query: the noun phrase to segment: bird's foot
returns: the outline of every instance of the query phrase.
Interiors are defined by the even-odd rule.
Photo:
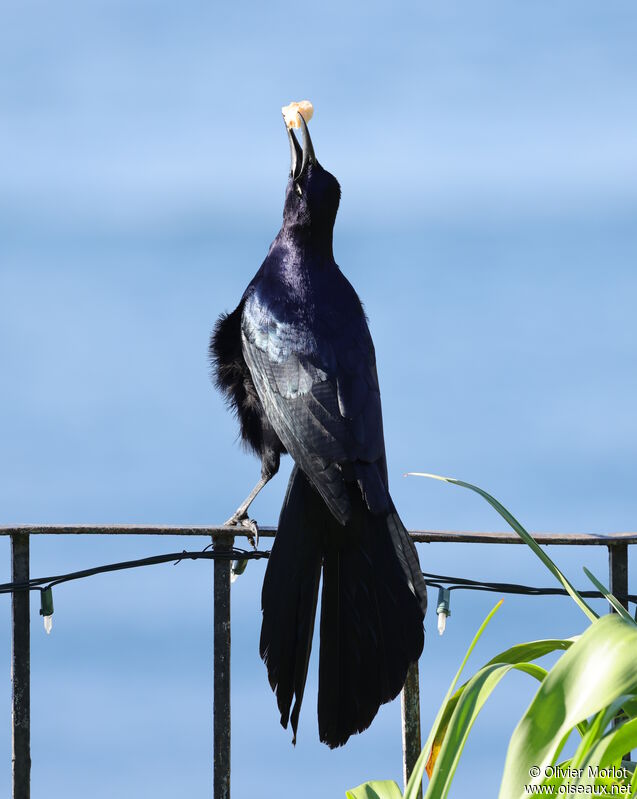
[[[255,551],[258,547],[259,539],[259,529],[256,521],[248,517],[246,512],[241,513],[236,513],[225,522],[224,521],[224,526],[239,526],[248,530],[248,540]]]

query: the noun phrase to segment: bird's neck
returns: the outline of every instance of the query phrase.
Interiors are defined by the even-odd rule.
[[[293,256],[303,261],[320,263],[326,266],[334,264],[333,249],[333,228],[312,224],[305,221],[287,221],[282,227],[276,239],[280,246],[286,250]]]

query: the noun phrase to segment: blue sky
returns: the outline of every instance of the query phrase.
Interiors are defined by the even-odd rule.
[[[377,348],[392,492],[405,521],[411,528],[502,529],[490,508],[458,489],[400,477],[411,468],[450,474],[479,483],[502,499],[531,530],[598,531],[635,530],[636,405],[637,177],[635,96],[637,12],[631,2],[325,3],[313,8],[291,3],[65,2],[6,2],[0,13],[0,371],[1,522],[83,522],[214,523],[227,517],[257,478],[259,464],[237,447],[235,424],[208,382],[205,345],[216,315],[235,305],[278,229],[289,159],[279,106],[306,96],[316,104],[312,132],[318,157],[339,178],[344,192],[335,235],[335,257],[364,300]],[[126,798],[150,789],[157,798],[209,794],[211,738],[211,565],[183,563],[87,580],[55,591],[54,633],[45,638],[33,604],[33,794]],[[336,753],[319,745],[315,719],[316,663],[312,667],[296,750],[279,723],[258,650],[262,564],[254,563],[233,588],[233,784],[235,797],[301,792],[313,799],[339,795],[365,778],[400,777],[399,707],[385,707],[370,730]],[[474,729],[451,795],[492,799],[511,729],[532,693],[519,674],[505,683]],[[421,663],[423,726],[431,720],[472,633],[495,598],[460,594],[445,637],[438,639],[432,617]],[[584,622],[567,600],[508,599],[475,657],[475,667],[499,648],[524,639],[577,633]],[[423,569],[469,577],[552,584],[525,550],[431,545],[420,547]],[[179,549],[181,540],[34,539],[31,571],[38,574]],[[0,603],[0,652],[7,680],[0,694],[0,792],[8,794],[10,777],[9,602]],[[289,469],[287,462],[253,507],[259,522],[275,524]],[[584,564],[605,578],[604,552],[553,552],[579,585]],[[3,573],[8,580],[8,543],[1,541]]]

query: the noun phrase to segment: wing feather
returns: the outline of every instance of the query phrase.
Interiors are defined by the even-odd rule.
[[[319,492],[336,518],[343,524],[349,519],[350,503],[345,482],[356,481],[368,506],[374,512],[387,511],[389,500],[387,488],[381,403],[373,346],[363,311],[358,301],[346,314],[330,310],[311,325],[278,307],[269,306],[255,292],[246,299],[242,321],[242,344],[244,356],[268,419],[288,451]]]

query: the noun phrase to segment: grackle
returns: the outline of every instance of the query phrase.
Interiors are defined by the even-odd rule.
[[[333,259],[332,234],[340,198],[340,183],[317,162],[306,122],[299,114],[304,146],[287,127],[292,159],[281,228],[235,311],[219,316],[209,344],[215,382],[239,418],[242,439],[261,459],[260,481],[227,523],[256,527],[246,513],[254,497],[278,471],[281,454],[290,453],[294,463],[263,585],[260,650],[285,728],[290,722],[295,740],[311,648],[320,580],[322,574],[318,714],[320,740],[335,748],[370,725],[381,704],[394,699],[403,687],[409,665],[419,658],[424,642],[423,623],[427,599],[417,554],[389,494],[380,397],[374,348],[360,299]]]

